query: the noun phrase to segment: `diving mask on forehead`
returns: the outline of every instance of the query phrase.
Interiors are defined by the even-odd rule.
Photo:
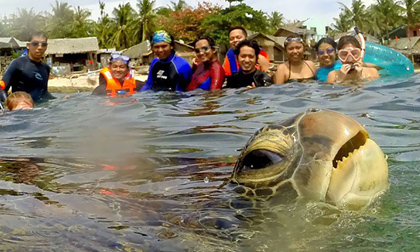
[[[111,57],[111,62],[115,62],[120,60],[124,62],[126,64],[128,64],[130,60],[130,57],[126,56],[127,55],[116,54],[112,54]]]

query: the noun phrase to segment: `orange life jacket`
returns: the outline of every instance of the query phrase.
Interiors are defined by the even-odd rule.
[[[117,96],[118,95],[118,91],[127,91],[126,95],[131,95],[135,93],[136,91],[136,82],[132,74],[128,73],[124,80],[123,84],[121,86],[120,81],[113,77],[109,68],[110,67],[104,67],[100,72],[100,74],[102,74],[106,81],[106,89],[108,92],[107,94],[113,97]]]

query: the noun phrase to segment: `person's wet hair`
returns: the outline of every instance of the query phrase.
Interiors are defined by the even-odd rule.
[[[260,52],[260,48],[257,42],[258,41],[252,40],[244,40],[240,42],[239,42],[234,52],[235,52],[235,55],[238,56],[242,47],[247,46],[253,48],[255,51],[255,55],[257,59]]]
[[[241,30],[243,33],[246,39],[248,37],[247,32],[245,28],[241,26],[236,26],[231,28],[230,28],[228,32],[228,36],[230,36],[230,33],[234,30]]]
[[[350,44],[351,44],[357,48],[361,49],[361,46],[358,40],[353,36],[347,35],[349,36],[344,36],[339,39],[337,47],[337,50],[341,50],[345,45]]]
[[[14,92],[9,96],[8,96],[5,102],[5,106],[11,111],[15,109],[19,104],[20,102],[24,102],[33,107],[34,106],[34,102],[30,94],[27,93],[22,91],[16,91],[18,92]]]
[[[199,36],[193,43],[193,47],[195,48],[197,42],[201,40],[206,40],[211,48],[214,49],[215,47],[215,42],[211,37],[205,36]]]
[[[328,37],[323,37],[325,38],[322,38],[317,42],[315,46],[317,52],[319,50],[319,46],[323,43],[329,44],[330,45],[335,49],[337,49],[337,44],[332,38]]]
[[[284,48],[287,48],[287,45],[294,41],[299,42],[297,43],[302,43],[304,47],[305,45],[303,38],[300,35],[296,34],[292,34],[290,35],[285,39],[284,44]]]

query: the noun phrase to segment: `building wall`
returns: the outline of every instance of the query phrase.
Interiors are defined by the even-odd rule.
[[[414,26],[410,27],[408,27],[408,37],[411,37],[420,36],[420,23],[416,23]]]

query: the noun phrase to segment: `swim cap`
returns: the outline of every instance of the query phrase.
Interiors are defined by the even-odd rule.
[[[156,43],[163,42],[165,42],[171,44],[172,42],[171,35],[170,37],[169,33],[163,30],[158,30],[160,31],[156,31],[152,36],[152,45]]]

